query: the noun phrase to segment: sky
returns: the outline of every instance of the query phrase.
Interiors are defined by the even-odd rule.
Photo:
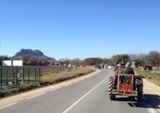
[[[156,51],[160,52],[160,0],[0,0],[0,55],[12,56],[22,49],[27,49],[38,50],[42,51],[45,55],[57,59],[67,58],[71,59],[78,58],[83,59],[91,57],[110,58],[114,55],[121,54],[147,54],[151,51]]]

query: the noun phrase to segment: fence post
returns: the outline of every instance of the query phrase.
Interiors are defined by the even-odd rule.
[[[30,68],[28,68],[28,83],[30,83]]]
[[[24,84],[24,76],[25,72],[24,71],[24,66],[22,69],[22,73],[23,77],[22,81]]]
[[[8,73],[10,73],[10,70],[9,72],[7,67],[7,73],[6,72],[7,77],[6,76],[6,81],[8,84],[8,76],[10,76]],[[4,68],[5,70],[6,71],[6,68]],[[12,75],[12,77],[13,77],[13,76]]]
[[[35,83],[36,81],[36,68],[34,69],[35,77]]]
[[[0,78],[1,90],[2,88],[2,67],[0,70]]]
[[[16,68],[16,75],[15,73],[16,79],[16,86],[18,83],[18,68]]]
[[[39,66],[39,82],[41,82],[41,68]]]
[[[13,60],[11,60],[11,76],[14,77],[14,73],[13,66]],[[17,75],[16,78],[14,79],[17,79]],[[8,80],[7,81],[8,83]],[[15,81],[16,83],[16,80]]]

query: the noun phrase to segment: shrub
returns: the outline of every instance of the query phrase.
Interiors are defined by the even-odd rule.
[[[149,71],[152,70],[152,66],[146,65],[144,68],[144,70],[147,70],[148,68]]]
[[[33,84],[23,85],[15,88],[3,90],[0,91],[0,98],[5,97],[9,97],[7,96],[13,95],[17,93],[28,91],[32,89],[38,88],[39,86],[39,84],[35,83],[31,83]]]

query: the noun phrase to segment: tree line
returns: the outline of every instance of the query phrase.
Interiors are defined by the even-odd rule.
[[[160,66],[160,52],[156,51],[152,51],[147,54],[122,54],[114,55],[110,58],[106,58],[94,57],[87,58],[83,60],[79,59],[80,58],[70,59],[60,59],[61,62],[64,62],[68,64],[70,63],[70,64],[74,65],[78,64],[83,65],[104,65],[102,64],[107,65],[115,65],[121,61],[123,60],[127,62],[127,61],[131,62],[135,62],[136,67],[141,66],[145,67],[146,66],[153,66],[157,67]]]
[[[114,65],[122,60],[126,61],[130,61],[130,62],[134,61],[137,67],[138,66],[147,66],[145,65],[154,66],[160,66],[160,52],[156,51],[152,51],[147,54],[122,54],[114,55],[110,58],[106,58],[94,57],[87,58],[83,60],[79,59],[81,58],[70,59],[66,58],[62,59],[59,59],[59,64],[67,66],[67,65],[71,64],[76,66],[80,66],[80,65],[84,66],[89,65],[103,65],[101,64],[108,65]],[[15,59],[13,60],[18,60],[23,59],[24,66],[25,65],[41,65],[45,66],[48,65],[48,59],[47,61],[46,57],[35,57],[28,55],[24,55],[24,56],[13,58]],[[2,65],[2,60],[8,60],[13,59],[5,55],[1,55],[0,58],[0,65]],[[55,65],[56,65],[55,62],[56,64],[55,60],[50,60],[50,64]]]

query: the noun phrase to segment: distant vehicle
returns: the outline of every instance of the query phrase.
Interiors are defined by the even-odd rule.
[[[113,67],[109,65],[108,68],[108,69],[112,69]]]
[[[101,69],[101,66],[96,66],[97,69]]]

